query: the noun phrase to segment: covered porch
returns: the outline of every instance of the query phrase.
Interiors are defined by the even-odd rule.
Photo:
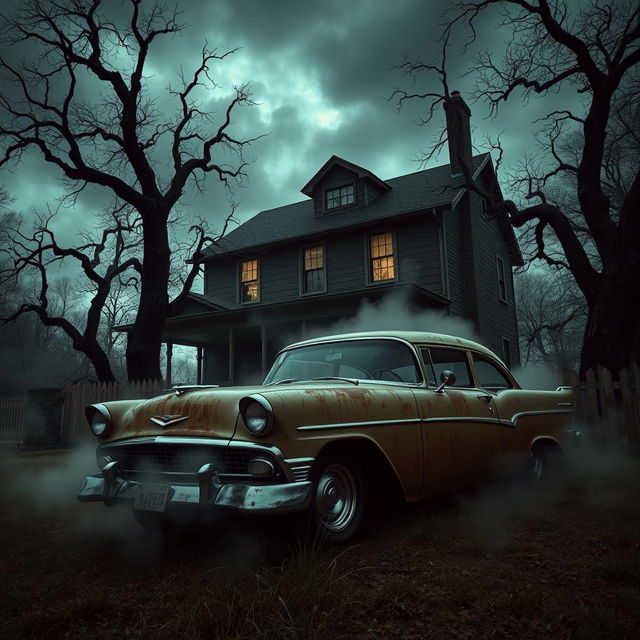
[[[358,312],[364,300],[375,302],[392,292],[402,293],[410,306],[419,309],[447,309],[449,300],[415,285],[395,284],[337,294],[324,295],[275,304],[248,305],[233,309],[211,308],[211,304],[205,305],[206,297],[196,294],[180,313],[167,321],[163,335],[167,354],[166,373],[167,383],[171,385],[172,367],[171,359],[174,345],[197,347],[197,383],[222,385],[259,384],[268,372],[277,354],[286,344],[336,331],[335,324],[348,320]],[[359,330],[355,325],[345,330]]]

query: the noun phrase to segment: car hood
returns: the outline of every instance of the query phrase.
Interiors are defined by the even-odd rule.
[[[390,385],[365,382],[355,385],[348,383],[332,382],[304,382],[264,387],[258,391],[262,395],[273,405],[276,416],[284,414],[289,425],[294,427],[326,424],[416,418],[417,410],[412,389],[402,385]]]
[[[235,433],[238,416],[238,403],[241,398],[257,391],[255,386],[208,389],[191,389],[179,395],[174,391],[146,400],[138,400],[111,402],[104,403],[113,417],[113,428],[104,442],[126,438],[161,435],[203,437],[231,439]]]

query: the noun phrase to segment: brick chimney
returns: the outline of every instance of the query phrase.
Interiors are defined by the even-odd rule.
[[[452,176],[463,175],[462,167],[463,163],[471,170],[472,164],[472,152],[470,126],[470,120],[471,112],[468,106],[458,91],[452,91],[451,95],[444,101],[451,171]]]

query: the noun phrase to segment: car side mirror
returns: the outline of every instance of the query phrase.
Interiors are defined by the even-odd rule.
[[[440,375],[440,381],[441,383],[435,391],[438,393],[442,393],[445,385],[454,385],[456,381],[456,377],[454,373],[450,370],[443,370]]]

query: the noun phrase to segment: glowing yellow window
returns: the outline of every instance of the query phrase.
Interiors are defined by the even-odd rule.
[[[323,292],[325,289],[325,278],[324,263],[323,246],[319,246],[310,248],[304,250],[303,267],[303,293],[308,293]]]
[[[372,235],[370,239],[371,273],[371,281],[376,282],[378,281],[391,280],[395,278],[395,267],[393,251],[393,234],[390,232],[387,233]]]
[[[240,292],[240,302],[254,302],[259,300],[258,264],[258,259],[241,262],[240,283],[241,287]]]

